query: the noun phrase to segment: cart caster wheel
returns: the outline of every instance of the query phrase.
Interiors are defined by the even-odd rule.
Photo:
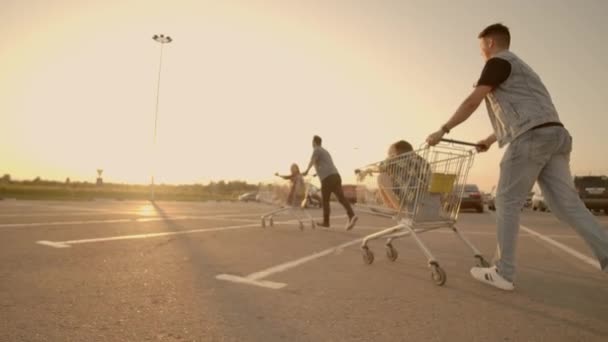
[[[393,244],[390,244],[386,245],[386,255],[389,260],[393,262],[398,258],[398,253],[396,249],[391,245]]]
[[[372,251],[367,247],[363,247],[362,250],[362,255],[364,263],[369,265],[373,263],[374,259],[374,255]]]
[[[312,222],[311,223],[311,227],[312,229],[316,229],[317,227],[316,223],[314,221]]]
[[[483,256],[475,256],[476,260],[476,264],[478,267],[489,268],[490,266],[490,264],[485,260]]]
[[[302,222],[300,222],[299,224],[299,228],[302,232],[304,230],[304,226]]]
[[[261,221],[261,226],[262,228],[266,228],[266,223],[264,218],[262,218]]]
[[[273,218],[270,218],[269,223],[269,224],[272,228],[274,225],[274,223]]]
[[[431,277],[435,284],[439,286],[443,286],[446,282],[447,278],[445,271],[438,265],[437,264],[433,264],[432,266],[431,264]]]

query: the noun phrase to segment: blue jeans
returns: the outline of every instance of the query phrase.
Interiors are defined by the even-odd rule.
[[[529,131],[515,139],[507,148],[500,165],[500,176],[496,197],[497,233],[498,246],[496,264],[499,272],[506,280],[513,281],[515,274],[515,260],[516,244],[519,230],[520,212],[526,198],[537,180],[546,203],[557,218],[573,227],[589,246],[599,261],[602,269],[608,273],[608,235],[580,199],[573,182],[569,164],[572,147],[572,138],[564,127],[552,126]]]

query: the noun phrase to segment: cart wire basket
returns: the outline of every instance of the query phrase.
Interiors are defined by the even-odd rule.
[[[304,222],[309,222],[312,229],[316,229],[316,224],[309,212],[305,210],[309,198],[308,193],[311,185],[309,177],[304,177],[303,182],[295,182],[293,185],[287,181],[276,182],[261,184],[258,190],[257,198],[260,202],[271,205],[277,208],[261,216],[261,225],[264,229],[268,226],[274,226],[274,217],[280,214],[287,214],[294,218],[298,224],[299,230],[304,230]]]
[[[478,266],[490,267],[480,252],[456,227],[462,196],[469,172],[474,160],[475,144],[452,140],[443,140],[436,146],[423,145],[420,149],[364,166],[355,170],[357,178],[357,207],[358,211],[392,219],[395,224],[380,231],[364,237],[361,246],[363,261],[367,264],[373,264],[374,256],[368,245],[370,241],[385,238],[386,256],[391,261],[398,259],[398,253],[393,244],[394,239],[411,236],[417,245],[427,258],[433,282],[440,286],[445,284],[447,277],[445,272],[440,266],[438,261],[420,237],[421,233],[447,227],[471,250]]]

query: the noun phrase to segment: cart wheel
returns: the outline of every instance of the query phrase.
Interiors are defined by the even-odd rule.
[[[264,218],[262,216],[261,221],[261,226],[262,228],[266,228],[266,223]]]
[[[371,250],[370,251],[368,247],[363,247],[362,250],[362,254],[364,263],[369,265],[373,263],[374,259],[374,255]]]
[[[389,260],[393,262],[398,258],[398,253],[396,249],[394,248],[392,244],[388,244],[387,246],[386,244],[386,255]]]
[[[311,227],[312,229],[316,229],[317,227],[316,223],[313,221],[311,223]]]
[[[299,222],[299,228],[302,232],[304,230],[304,226],[302,222]]]
[[[476,260],[476,264],[478,267],[489,268],[490,266],[490,264],[486,261],[484,257],[479,255],[480,256],[475,256]]]
[[[445,271],[437,264],[433,264],[435,265],[431,265],[431,277],[435,284],[439,286],[443,286],[445,283],[447,279],[447,277]]]
[[[269,220],[269,224],[272,228],[274,226],[274,222],[272,216]]]

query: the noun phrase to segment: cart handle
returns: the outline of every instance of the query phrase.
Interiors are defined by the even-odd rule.
[[[486,146],[482,144],[478,144],[469,142],[456,140],[448,139],[441,139],[440,141],[442,142],[460,145],[476,147],[486,147]]]

